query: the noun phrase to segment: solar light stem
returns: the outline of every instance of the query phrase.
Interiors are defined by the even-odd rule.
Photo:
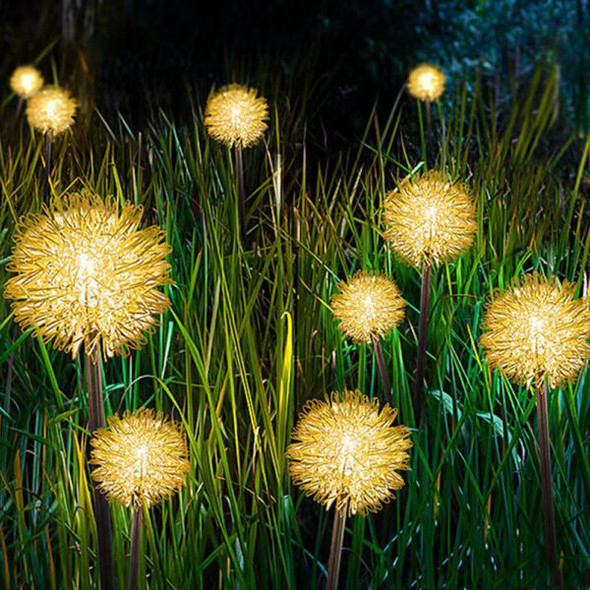
[[[244,179],[243,166],[242,147],[235,145],[235,158],[238,194],[238,214],[242,243],[245,247],[247,237],[246,234],[246,213],[245,202]]]
[[[51,168],[52,146],[52,138],[50,133],[45,133],[45,147],[44,145],[45,152],[45,183],[44,192],[45,202],[48,202],[50,194],[50,182]]]
[[[430,293],[431,279],[431,263],[425,263],[422,268],[420,310],[419,324],[415,390],[415,403],[414,403],[416,419],[419,422],[424,406],[424,379],[426,364],[426,358],[427,338],[429,318]]]
[[[102,376],[99,355],[94,353],[93,356],[85,355],[86,371],[86,375],[88,394],[89,416],[88,428],[91,433],[98,428],[104,427],[105,423],[103,395],[103,391]]]
[[[552,584],[564,588],[563,576],[559,566],[557,552],[556,527],[552,486],[552,475],[551,454],[548,419],[547,388],[545,379],[538,381],[536,388],[536,396],[538,415],[538,429],[541,467],[543,512],[546,554],[548,563],[551,570]]]
[[[139,553],[141,534],[142,522],[142,508],[135,507],[133,511],[131,530],[131,544],[130,553],[129,572],[127,590],[137,590],[138,571]]]
[[[18,99],[16,111],[11,127],[10,136],[10,141],[12,141],[16,129],[17,121],[19,120],[22,113],[25,102],[23,98],[19,96]]]
[[[114,590],[115,586],[112,541],[112,528],[110,508],[105,496],[93,489],[95,517],[98,541],[98,564],[101,590]],[[104,427],[105,423],[103,397],[102,375],[98,350],[93,356],[85,355],[89,413],[88,429],[91,434],[98,428]]]
[[[328,574],[326,590],[337,590],[340,571],[342,550],[343,538],[345,529],[347,508],[346,506],[340,511],[335,509],[335,514],[332,533],[330,555],[328,565]]]
[[[427,161],[431,151],[431,138],[432,134],[431,119],[431,101],[426,99],[426,109],[427,131]]]
[[[374,340],[374,349],[379,370],[382,384],[384,391],[386,400],[389,405],[393,407],[393,402],[391,392],[391,385],[388,373],[383,351],[381,343],[379,340]]]

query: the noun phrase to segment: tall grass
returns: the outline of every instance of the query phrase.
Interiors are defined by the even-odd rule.
[[[296,413],[305,401],[348,386],[376,396],[381,391],[371,349],[343,341],[327,305],[337,283],[358,268],[379,269],[393,275],[409,305],[408,320],[382,344],[401,421],[414,427],[411,471],[398,498],[377,515],[347,522],[341,580],[342,588],[547,587],[548,573],[544,558],[540,475],[533,396],[490,371],[477,346],[485,297],[521,272],[536,269],[575,281],[584,295],[590,241],[585,198],[578,192],[590,145],[551,142],[556,96],[555,74],[538,69],[525,95],[515,99],[509,112],[498,112],[482,87],[471,98],[459,90],[453,110],[433,112],[437,163],[470,182],[478,202],[479,229],[474,249],[456,262],[433,271],[425,426],[417,430],[412,410],[420,277],[416,270],[403,266],[385,246],[380,219],[381,197],[399,178],[421,165],[423,137],[405,134],[405,121],[415,117],[415,105],[396,100],[385,121],[372,112],[362,141],[337,157],[313,159],[305,130],[305,114],[278,94],[268,142],[244,154],[248,228],[257,248],[245,252],[240,244],[232,154],[207,139],[197,105],[190,125],[178,123],[158,109],[142,129],[131,129],[124,118],[94,121],[54,147],[53,194],[84,186],[144,205],[146,219],[167,229],[175,284],[167,289],[173,305],[141,352],[103,364],[107,414],[148,404],[182,421],[188,434],[192,468],[188,485],[178,496],[145,514],[138,588],[321,588],[325,583],[331,527],[326,512],[290,486],[284,454]],[[85,456],[87,408],[81,365],[17,329],[6,301],[2,301],[0,332],[3,385],[0,412],[0,587],[54,589],[97,587],[96,534]],[[549,403],[558,535],[567,587],[581,587],[590,566],[590,462],[586,446],[590,432],[590,386],[585,371],[575,385],[551,395]],[[42,143],[21,121],[0,146],[2,282],[17,218],[41,207],[43,199]],[[120,589],[126,580],[131,518],[129,509],[113,508],[115,568]],[[576,174],[568,176],[564,160],[577,150]],[[14,116],[14,102],[5,102],[2,117]]]

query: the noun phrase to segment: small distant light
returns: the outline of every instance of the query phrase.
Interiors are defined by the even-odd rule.
[[[19,66],[13,73],[10,80],[10,87],[17,95],[24,99],[28,99],[30,98],[40,91],[43,86],[44,82],[42,75],[37,69],[31,66]]]
[[[422,101],[435,101],[444,93],[446,80],[445,75],[438,67],[428,64],[421,64],[413,69],[409,75],[407,84],[409,93],[414,97]]]
[[[29,123],[33,128],[42,133],[48,135],[52,138],[68,130],[73,124],[77,108],[77,104],[68,91],[56,86],[49,86],[44,88],[32,96],[28,102],[26,110],[26,115]]]

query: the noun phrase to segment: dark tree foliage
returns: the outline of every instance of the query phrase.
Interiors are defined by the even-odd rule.
[[[36,0],[15,3],[3,0],[1,32],[5,45],[3,72],[9,72],[17,62],[34,59],[52,43],[59,79],[80,65],[82,54],[101,108],[107,112],[121,111],[137,122],[155,105],[177,114],[188,113],[186,87],[194,91],[200,104],[212,86],[230,81],[266,80],[264,91],[306,100],[311,106],[306,115],[312,127],[327,127],[347,138],[361,132],[376,97],[388,109],[405,81],[409,68],[425,59],[440,64],[448,75],[451,90],[466,80],[471,89],[480,78],[495,86],[495,92],[506,98],[526,84],[537,62],[544,60],[560,67],[562,102],[570,128],[588,128],[588,81],[587,77],[589,10],[584,0],[488,1],[434,0],[299,0],[197,2],[186,0],[90,0],[80,3],[68,0],[61,3]],[[70,63],[66,63],[60,45],[71,45]]]

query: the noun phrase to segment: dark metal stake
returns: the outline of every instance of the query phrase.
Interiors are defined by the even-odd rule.
[[[242,147],[235,145],[235,157],[238,193],[238,213],[241,237],[244,248],[246,245],[246,213],[245,202],[244,179],[243,168]]]
[[[335,510],[335,514],[332,533],[330,553],[328,567],[328,574],[326,590],[336,590],[338,587],[338,582],[340,571],[342,550],[343,538],[345,529],[346,517],[346,507],[341,511]]]
[[[112,528],[110,508],[106,498],[94,488],[93,492],[94,506],[98,540],[98,562],[101,590],[114,590],[115,586],[112,541]],[[92,356],[85,355],[87,388],[88,392],[89,419],[88,428],[91,434],[97,429],[103,427],[105,423],[103,397],[102,377],[98,352]]]
[[[428,167],[428,161],[431,150],[431,138],[432,134],[431,119],[431,101],[426,99],[426,108],[427,130],[427,161],[426,163]]]
[[[16,128],[17,122],[20,118],[25,102],[25,100],[21,97],[19,97],[18,100],[16,112],[11,126],[10,137],[10,142],[12,142]]]
[[[139,552],[141,535],[142,519],[142,507],[135,507],[133,513],[131,531],[131,545],[130,552],[129,573],[127,590],[137,590]]]
[[[538,428],[541,466],[543,510],[546,556],[551,572],[552,584],[564,589],[563,573],[559,568],[557,552],[556,527],[552,486],[552,472],[548,417],[547,390],[545,378],[536,385],[536,396],[538,415]]]
[[[45,133],[45,178],[44,197],[44,201],[48,204],[50,193],[50,182],[51,168],[52,146],[52,138],[50,133]]]
[[[422,270],[421,287],[420,312],[418,336],[418,343],[416,373],[414,409],[417,422],[419,422],[421,417],[424,406],[424,379],[426,364],[427,332],[428,332],[431,276],[431,264],[425,262]]]
[[[381,343],[379,340],[374,340],[374,349],[382,383],[387,403],[391,406],[393,406],[393,403],[391,391],[391,385],[388,374],[383,351]]]

